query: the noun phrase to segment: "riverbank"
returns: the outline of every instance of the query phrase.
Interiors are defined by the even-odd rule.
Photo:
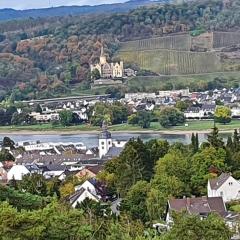
[[[143,129],[138,126],[134,126],[127,124],[121,124],[117,125],[109,126],[109,131],[116,133],[129,133],[160,134],[191,134],[192,132],[199,133],[209,133],[213,125],[213,121],[189,121],[187,126],[177,126],[167,129],[162,127],[159,123],[152,122],[150,128],[146,129]],[[42,124],[40,125],[22,126],[18,126],[0,127],[0,134],[6,134],[16,135],[20,134],[25,135],[32,135],[30,134],[39,135],[46,135],[44,134],[53,135],[63,135],[86,134],[98,134],[101,130],[101,128],[93,126],[87,125],[82,125],[66,127],[58,126],[53,126],[50,124]],[[220,132],[231,132],[235,129],[240,128],[240,120],[234,120],[229,124],[224,125],[220,124],[216,124]]]

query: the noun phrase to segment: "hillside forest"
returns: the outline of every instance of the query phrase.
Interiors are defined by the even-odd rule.
[[[0,23],[0,100],[7,99],[12,101],[17,100],[43,98],[71,94],[72,90],[77,86],[83,89],[89,89],[91,81],[91,76],[89,68],[90,64],[98,61],[101,47],[103,45],[108,58],[114,60],[121,46],[121,42],[126,41],[172,34],[187,33],[196,34],[209,31],[234,31],[238,30],[240,21],[240,0],[233,0],[228,2],[216,1],[202,1],[192,2],[176,5],[172,4],[160,5],[155,5],[151,7],[142,7],[127,13],[111,14],[100,14],[81,16],[72,16],[45,18],[32,18],[21,20],[6,21]],[[132,62],[126,62],[126,66],[139,69],[139,66],[135,66]]]

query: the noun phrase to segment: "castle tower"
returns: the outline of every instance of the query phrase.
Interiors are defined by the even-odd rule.
[[[107,59],[105,54],[104,53],[104,49],[102,45],[101,50],[100,61],[100,65],[103,65],[107,63]]]
[[[111,147],[113,146],[111,133],[107,130],[107,125],[104,120],[102,126],[102,131],[99,135],[99,157],[101,158],[106,155]]]

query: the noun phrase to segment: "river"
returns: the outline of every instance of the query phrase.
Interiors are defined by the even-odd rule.
[[[39,140],[42,142],[80,142],[84,143],[87,147],[93,147],[98,146],[98,135],[96,134],[80,134],[72,135],[74,134],[64,135],[47,135],[49,134],[43,135],[39,135],[31,134],[27,135],[23,134],[24,135],[18,134],[20,135],[12,134],[0,134],[0,140],[2,140],[4,136],[8,136],[16,142],[23,141],[34,141]],[[143,141],[147,141],[153,139],[160,139],[167,140],[171,143],[177,142],[181,142],[186,144],[191,142],[191,134],[162,134],[158,133],[154,134],[146,133],[142,134],[134,133],[112,133],[112,138],[118,140],[128,140],[131,138],[135,138],[140,137]],[[199,141],[202,142],[206,140],[207,134],[200,133],[199,136]],[[230,135],[226,133],[225,134],[221,134],[221,136],[225,139]]]

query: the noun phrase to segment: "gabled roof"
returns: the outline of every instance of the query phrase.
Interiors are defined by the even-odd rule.
[[[84,193],[85,189],[83,188],[80,189],[70,196],[69,199],[70,203],[72,203],[72,204]]]
[[[115,157],[119,156],[121,152],[122,152],[124,148],[120,147],[111,147],[107,153],[106,156]]]
[[[202,110],[215,110],[216,106],[216,104],[206,104],[202,105]]]
[[[25,166],[30,172],[35,171],[36,171],[40,170],[38,166],[35,164],[26,164]]]
[[[91,195],[97,200],[99,200],[99,197],[94,194],[90,191],[89,190],[82,187],[83,188],[81,188],[69,197],[69,200],[71,204],[74,204],[79,198],[79,196],[80,198],[82,194],[86,191],[89,192],[87,193]]]
[[[216,212],[220,214],[221,216],[225,216],[227,211],[226,210],[222,197],[213,197],[207,198],[209,197],[200,197],[196,198],[192,198],[174,199],[169,200],[169,206],[170,210],[179,211],[177,212],[185,210],[190,214],[194,214],[207,215],[212,212]]]
[[[103,165],[97,165],[95,166],[88,166],[85,168],[96,175],[103,169]]]
[[[212,179],[209,180],[210,185],[211,189],[216,190],[220,188],[228,179],[231,175],[230,173],[222,173],[219,177]]]
[[[51,164],[44,167],[46,168],[44,170],[45,172],[50,171],[63,171],[67,170],[68,167],[65,165]]]

